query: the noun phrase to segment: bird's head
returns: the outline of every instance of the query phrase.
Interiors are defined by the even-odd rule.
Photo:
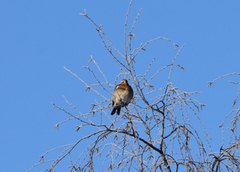
[[[121,80],[120,84],[128,84],[128,81],[126,79],[122,79],[124,80]]]

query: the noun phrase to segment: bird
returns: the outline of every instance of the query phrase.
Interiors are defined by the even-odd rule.
[[[131,100],[133,97],[133,90],[131,86],[129,85],[127,80],[126,79],[122,79],[124,80],[121,80],[120,84],[117,85],[114,90],[112,97],[112,103],[113,109],[111,113],[111,115],[114,115],[117,110],[117,112],[118,116],[120,113],[121,107],[127,106],[131,101]]]

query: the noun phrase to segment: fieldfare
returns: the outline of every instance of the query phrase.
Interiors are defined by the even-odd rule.
[[[120,114],[121,107],[127,106],[131,101],[131,100],[133,97],[133,90],[131,86],[129,85],[127,80],[125,79],[123,79],[120,83],[120,84],[115,87],[112,97],[112,101],[113,109],[111,113],[111,115],[115,114],[116,110],[118,115]]]

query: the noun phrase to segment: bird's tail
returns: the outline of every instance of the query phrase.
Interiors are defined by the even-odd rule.
[[[115,106],[112,111],[111,114],[112,115],[114,115],[117,109],[117,114],[119,115],[120,114],[121,106]]]

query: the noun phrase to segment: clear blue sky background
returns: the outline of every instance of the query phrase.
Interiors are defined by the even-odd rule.
[[[78,15],[87,9],[88,15],[98,24],[102,24],[102,28],[118,49],[123,50],[123,43],[124,23],[129,1],[101,1],[73,0],[67,1],[45,0],[38,1],[34,0],[24,0],[20,1],[12,0],[0,0],[0,89],[1,93],[0,102],[1,111],[0,120],[0,157],[1,171],[26,171],[31,168],[33,164],[37,163],[40,155],[53,148],[62,145],[76,142],[82,135],[74,130],[77,123],[73,121],[62,125],[58,131],[52,126],[70,116],[57,110],[52,110],[51,101],[66,109],[71,109],[65,102],[61,95],[66,95],[68,100],[84,113],[88,112],[91,103],[98,99],[91,93],[86,93],[84,85],[63,68],[64,65],[89,83],[94,83],[89,73],[81,66],[89,66],[90,54],[94,57],[108,77],[109,81],[113,84],[119,72],[112,59],[104,48],[93,25],[85,17]],[[183,72],[178,69],[174,70],[173,79],[175,86],[184,91],[202,91],[203,93],[195,97],[202,103],[207,104],[199,114],[208,132],[212,138],[211,143],[214,150],[218,151],[221,145],[221,131],[218,127],[224,119],[225,115],[231,111],[232,102],[236,95],[238,87],[227,82],[231,80],[240,81],[237,77],[229,77],[215,83],[212,88],[207,88],[207,82],[227,73],[239,72],[240,60],[239,50],[240,42],[240,1],[144,1],[135,0],[132,5],[129,21],[131,24],[141,8],[144,8],[133,32],[135,36],[133,46],[137,46],[153,38],[160,36],[166,37],[181,46],[186,43],[176,62],[185,68],[187,72]],[[176,52],[171,44],[165,41],[158,41],[147,48],[143,55],[147,63],[153,58],[158,59],[160,68],[171,62]],[[67,162],[59,165],[58,169],[67,169]],[[38,171],[43,170],[45,166],[40,166],[32,171]],[[196,128],[202,129],[200,125],[196,123]],[[49,158],[55,158],[56,154]]]

